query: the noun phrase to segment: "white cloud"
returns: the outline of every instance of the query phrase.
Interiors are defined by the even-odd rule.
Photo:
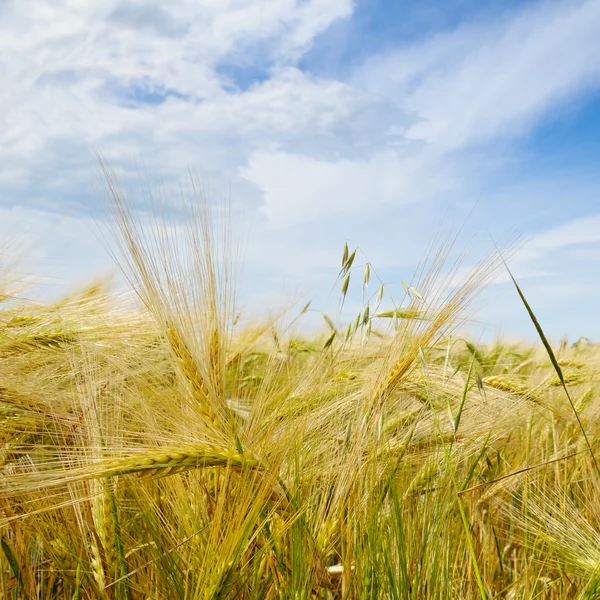
[[[586,262],[596,260],[600,251],[600,215],[596,214],[589,216],[573,219],[556,226],[547,227],[535,234],[523,240],[522,246],[514,255],[511,262],[516,274],[521,278],[528,278],[560,275],[562,270],[566,275],[568,269],[572,275],[577,270],[576,266],[580,266]],[[498,280],[498,282],[510,281],[507,275]]]
[[[251,248],[252,269],[275,281],[286,273],[299,286],[327,276],[325,268],[346,237],[353,237],[372,256],[383,258],[386,268],[405,267],[425,246],[445,205],[459,204],[458,221],[504,164],[494,153],[494,143],[521,135],[557,107],[596,88],[600,81],[600,55],[594,51],[600,24],[600,0],[542,2],[399,47],[370,58],[347,81],[314,76],[299,69],[299,60],[332,23],[351,16],[352,0],[175,0],[171,2],[108,0],[100,4],[79,0],[33,1],[0,3],[0,55],[11,58],[0,63],[0,217],[9,231],[34,222],[32,237],[46,236],[42,223],[50,223],[48,235],[56,240],[39,253],[51,264],[56,257],[79,264],[63,270],[77,276],[103,264],[80,214],[96,211],[94,147],[101,150],[120,174],[135,174],[142,159],[152,179],[156,166],[166,178],[184,176],[187,165],[201,167],[223,190],[232,182],[235,201],[260,207],[259,240]],[[585,238],[595,243],[599,222],[594,219],[553,228],[533,239],[522,256],[523,271],[548,277],[547,254]],[[535,212],[525,193],[512,202],[520,211],[507,216],[495,208],[492,226],[502,228],[507,220],[519,218],[532,230]],[[246,70],[251,82],[230,86],[237,69]],[[557,177],[556,188],[568,189],[570,183]],[[549,205],[549,213],[562,201],[556,196]]]
[[[371,58],[355,76],[355,84],[393,100],[414,116],[416,122],[405,131],[407,138],[423,141],[447,150],[455,149],[494,138],[517,135],[528,129],[552,108],[584,91],[598,87],[600,80],[600,54],[595,50],[600,29],[600,2],[595,0],[563,2],[543,2],[503,17],[496,22],[483,22],[438,35],[405,48]]]
[[[360,92],[371,94],[370,102],[390,117],[380,127],[390,135],[377,140],[366,155],[317,157],[298,152],[255,152],[240,173],[260,188],[264,195],[263,213],[277,226],[289,226],[339,213],[353,213],[358,216],[365,208],[383,204],[400,206],[439,199],[453,200],[471,193],[473,182],[489,177],[495,168],[493,154],[460,154],[478,143],[514,137],[529,129],[550,110],[590,89],[600,86],[600,55],[592,51],[600,25],[600,0],[542,3],[504,16],[496,21],[471,24],[451,32],[436,35],[410,46],[385,52],[366,61],[348,82],[357,92],[348,120],[362,121],[364,114],[357,100],[365,101]],[[396,104],[396,112],[389,111],[392,104]]]
[[[317,221],[329,215],[356,214],[366,210],[372,210],[381,204],[386,205],[401,213],[402,207],[413,203],[417,199],[426,200],[452,186],[451,175],[443,170],[443,166],[435,170],[436,177],[428,177],[434,165],[430,158],[424,163],[420,155],[400,157],[396,154],[388,151],[373,154],[365,160],[322,160],[280,152],[258,152],[252,155],[247,168],[241,169],[241,175],[259,187],[265,196],[262,210],[271,225],[281,227]]]
[[[65,153],[70,152],[71,165],[90,173],[93,146],[100,147],[115,161],[155,158],[168,170],[170,154],[178,154],[180,173],[188,163],[200,163],[253,134],[253,143],[305,127],[314,119],[329,127],[337,110],[344,117],[342,86],[333,82],[316,82],[285,66],[306,51],[314,37],[335,20],[349,15],[352,7],[350,0],[290,0],[207,2],[181,0],[169,3],[110,1],[101,5],[65,0],[50,5],[40,0],[26,3],[2,4],[0,24],[0,53],[12,59],[3,63],[1,72],[4,92],[0,99],[0,183],[23,188],[31,177],[52,165],[51,171],[62,170]],[[245,59],[254,52],[256,62],[280,65],[264,85],[240,95],[227,92],[218,71],[219,63]],[[158,106],[140,103],[136,111],[122,95],[133,92],[136,87],[147,93],[173,91],[177,95]],[[219,167],[231,167],[240,158],[233,147],[233,159]],[[187,146],[187,152],[177,152],[178,145]]]
[[[563,249],[567,247],[582,244],[587,244],[600,243],[600,215],[596,214],[570,221],[539,234],[533,237],[526,247],[532,251],[542,251],[550,249]]]

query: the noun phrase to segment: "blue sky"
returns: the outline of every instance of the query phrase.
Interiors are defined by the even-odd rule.
[[[19,242],[26,257],[21,270],[42,275],[41,294],[53,295],[115,268],[92,230],[102,215],[95,149],[100,150],[134,194],[142,163],[151,185],[185,180],[188,167],[203,175],[216,199],[226,196],[249,217],[240,303],[251,311],[302,294],[324,310],[336,311],[337,295],[330,294],[344,241],[361,247],[391,289],[409,278],[439,227],[465,227],[464,245],[470,244],[469,262],[474,263],[497,240],[518,232],[524,244],[510,263],[542,322],[554,338],[586,336],[600,340],[600,282],[600,51],[600,0],[493,1],[457,0],[208,0],[137,0],[0,2],[0,78],[0,235]],[[504,276],[486,290],[476,322],[488,335],[533,338],[530,324]],[[347,302],[350,313],[361,302]]]

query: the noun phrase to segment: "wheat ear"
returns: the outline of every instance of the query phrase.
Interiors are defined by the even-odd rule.
[[[209,390],[196,362],[178,330],[170,324],[167,328],[167,338],[183,375],[187,382],[194,397],[199,403],[202,413],[215,425],[217,421],[217,416],[211,404],[210,394]]]
[[[231,451],[225,451],[205,446],[174,449],[166,449],[156,453],[142,454],[138,457],[134,456],[112,460],[101,464],[100,469],[90,476],[96,478],[108,477],[136,473],[165,476],[186,470],[201,467],[231,467],[237,469],[255,469],[260,468],[260,463],[254,458]]]

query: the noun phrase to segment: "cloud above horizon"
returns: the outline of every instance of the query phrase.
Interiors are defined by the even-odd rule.
[[[0,64],[4,92],[0,98],[0,215],[8,215],[0,225],[0,234],[11,234],[20,218],[40,238],[44,223],[63,223],[59,238],[40,251],[50,266],[60,260],[80,260],[73,273],[87,272],[81,262],[101,266],[84,232],[68,236],[69,226],[83,232],[99,210],[95,150],[100,150],[121,178],[135,180],[142,169],[150,184],[182,180],[189,166],[202,172],[217,195],[232,194],[233,202],[256,214],[247,254],[250,272],[262,274],[261,293],[285,279],[317,288],[336,270],[325,267],[347,238],[362,246],[392,277],[416,264],[445,213],[459,226],[478,203],[468,225],[479,238],[475,250],[489,246],[488,230],[495,237],[517,228],[530,240],[516,266],[542,286],[557,285],[566,268],[572,290],[580,267],[570,270],[566,259],[572,251],[588,266],[596,264],[599,175],[547,168],[547,153],[531,147],[539,128],[597,97],[600,89],[600,54],[593,52],[600,29],[600,0],[539,1],[486,12],[407,40],[390,38],[379,49],[361,51],[360,37],[335,38],[353,47],[352,67],[324,74],[302,62],[310,52],[313,65],[337,26],[358,19],[360,0],[239,0],[109,1],[98,5],[76,0],[0,3],[0,52],[8,59]],[[569,148],[554,147],[551,152],[568,154]],[[385,0],[372,5],[384,10]]]

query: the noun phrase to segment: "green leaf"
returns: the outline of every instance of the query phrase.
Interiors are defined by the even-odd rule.
[[[18,563],[13,553],[11,548],[5,540],[6,539],[2,538],[1,543],[2,549],[6,557],[12,571],[19,584],[23,587],[23,582]]]
[[[600,468],[593,452],[591,444],[584,428],[578,412],[567,388],[564,376],[561,368],[537,318],[534,313],[512,273],[502,255],[501,258],[516,289],[519,296],[523,303],[549,357],[551,362],[564,390],[570,404],[586,443],[594,464],[596,472],[600,477]]]
[[[457,415],[453,424],[453,431],[456,436],[460,423],[462,414],[466,400],[468,392],[473,369],[474,364],[475,360],[474,354],[472,357],[464,387]]]
[[[397,318],[409,319],[418,320],[431,320],[431,316],[430,318],[425,312],[420,312],[415,310],[409,309],[396,309],[398,310],[383,311],[372,315],[377,318],[388,318],[392,319]]]

